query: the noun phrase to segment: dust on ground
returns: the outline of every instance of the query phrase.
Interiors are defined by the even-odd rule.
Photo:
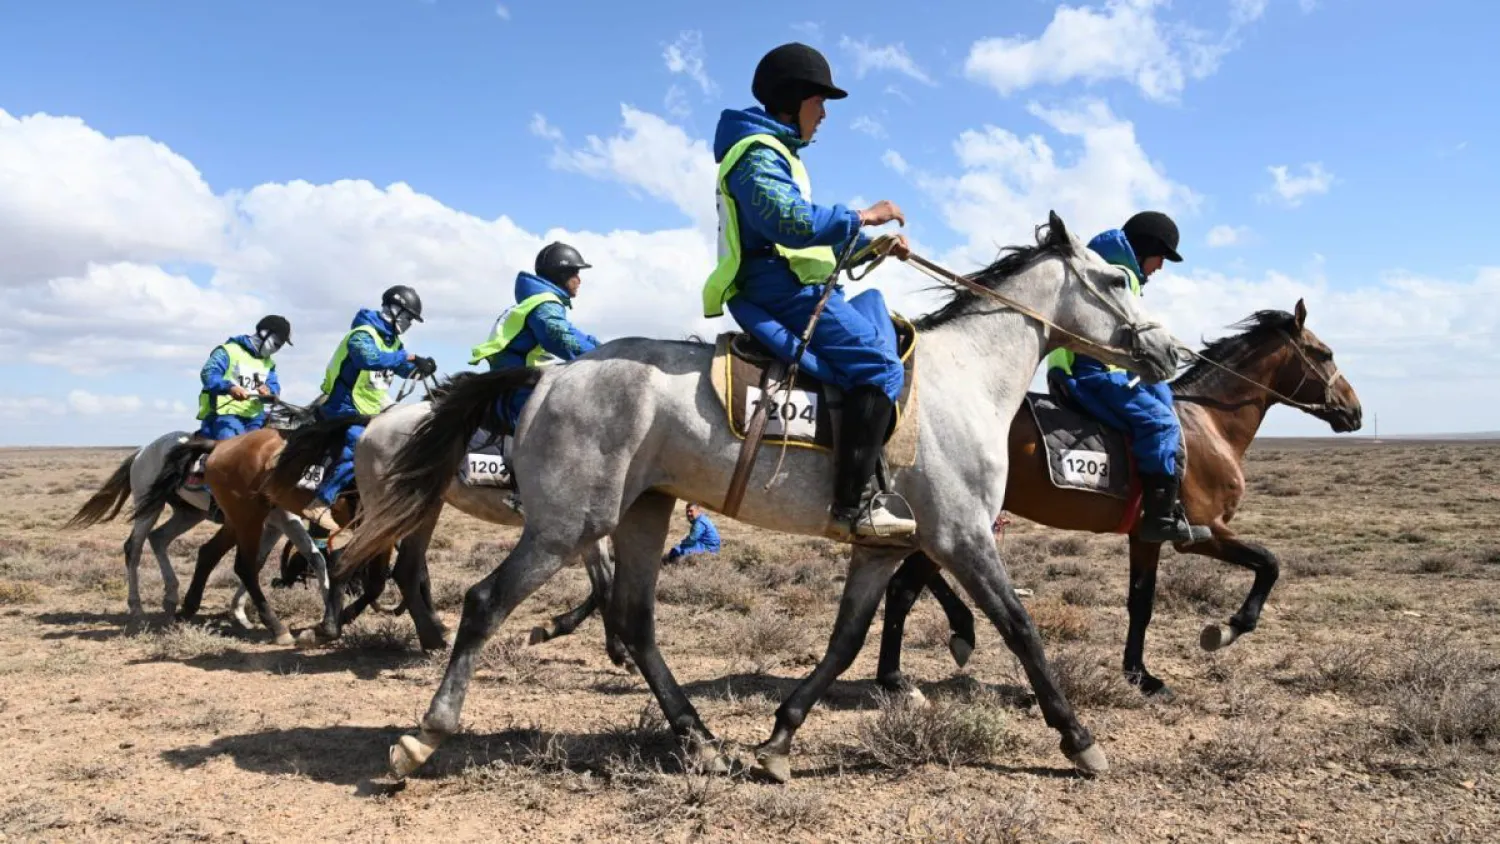
[[[1284,570],[1257,631],[1215,655],[1196,646],[1202,624],[1227,619],[1249,586],[1250,574],[1202,558],[1165,554],[1147,664],[1177,692],[1171,703],[1144,702],[1119,679],[1127,568],[1122,537],[1065,534],[1018,522],[1009,528],[1001,550],[1020,585],[1075,706],[1111,758],[1111,774],[1093,781],[1072,775],[1052,732],[1016,693],[1020,673],[992,629],[980,628],[979,647],[967,669],[954,670],[936,603],[924,597],[910,620],[905,667],[935,705],[919,713],[882,699],[871,681],[879,632],[799,733],[789,786],[684,771],[644,682],[607,662],[597,617],[568,639],[523,646],[529,627],[585,596],[583,571],[569,567],[518,610],[487,650],[464,714],[465,731],[401,790],[382,786],[386,747],[423,713],[446,660],[417,652],[408,620],[368,615],[337,648],[300,652],[270,646],[264,630],[239,631],[224,616],[234,579],[227,561],[215,575],[198,626],[165,625],[154,563],[143,562],[141,591],[152,622],[135,628],[125,613],[121,523],[69,534],[60,527],[128,452],[104,449],[0,451],[0,744],[10,772],[0,783],[0,837],[29,840],[593,840],[1246,841],[1481,841],[1500,828],[1500,534],[1500,443],[1396,443],[1346,448],[1328,442],[1257,446],[1249,456],[1250,493],[1234,525],[1280,554]],[[831,628],[845,554],[823,540],[786,537],[719,520],[726,550],[718,560],[663,571],[659,631],[664,653],[708,723],[742,760],[769,733],[776,704],[813,665]],[[435,600],[454,625],[465,588],[500,561],[518,533],[448,512],[431,553]],[[271,592],[279,613],[297,628],[317,619],[316,595],[301,587]],[[171,549],[184,586],[204,525]]]

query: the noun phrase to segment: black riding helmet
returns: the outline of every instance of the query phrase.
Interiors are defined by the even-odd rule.
[[[291,327],[289,321],[284,317],[277,315],[267,315],[256,324],[255,329],[257,335],[268,334],[273,335],[281,339],[285,345],[292,345],[291,336]]]
[[[752,84],[752,95],[771,114],[796,114],[802,101],[811,96],[821,95],[828,99],[835,100],[847,97],[847,92],[834,85],[829,64],[824,56],[814,48],[798,42],[791,42],[774,48],[761,59],[756,68]]]
[[[1155,211],[1145,211],[1132,216],[1121,228],[1138,260],[1142,260],[1154,256],[1160,256],[1174,262],[1181,262],[1182,258],[1177,251],[1179,243],[1179,231],[1174,221],[1164,213]]]
[[[414,289],[405,285],[397,285],[389,288],[383,293],[381,303],[384,308],[398,308],[407,312],[418,322],[422,322],[422,304],[420,298]]]
[[[581,270],[592,268],[584,260],[578,250],[570,245],[559,242],[553,242],[542,249],[537,255],[534,269],[535,275],[555,284],[561,286]]]

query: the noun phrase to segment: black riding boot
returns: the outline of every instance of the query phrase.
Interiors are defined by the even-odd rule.
[[[1175,475],[1166,474],[1160,475],[1143,473],[1140,477],[1143,489],[1143,514],[1138,538],[1143,541],[1185,543],[1200,542],[1211,538],[1211,531],[1205,526],[1196,526],[1189,523],[1180,505],[1179,496],[1180,483]]]
[[[916,522],[901,517],[880,506],[866,506],[866,492],[875,473],[894,408],[893,404],[882,390],[866,385],[849,390],[845,396],[837,462],[833,505],[831,516],[834,522],[846,524],[855,536],[908,536],[916,532]]]

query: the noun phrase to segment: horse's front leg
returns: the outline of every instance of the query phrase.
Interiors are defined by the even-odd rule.
[[[1280,563],[1274,554],[1261,545],[1240,540],[1225,532],[1221,535],[1216,525],[1216,536],[1210,541],[1178,548],[1179,552],[1203,555],[1251,570],[1255,574],[1252,586],[1241,608],[1225,624],[1208,624],[1200,634],[1200,646],[1206,651],[1214,651],[1230,645],[1241,636],[1254,630],[1258,625],[1260,615],[1271,590],[1279,577]]]
[[[1123,669],[1126,679],[1145,695],[1169,698],[1172,693],[1165,683],[1151,674],[1146,668],[1143,657],[1146,632],[1153,615],[1157,573],[1162,544],[1143,542],[1131,538],[1129,545],[1130,575],[1127,600],[1128,618],[1128,629],[1124,654]]]

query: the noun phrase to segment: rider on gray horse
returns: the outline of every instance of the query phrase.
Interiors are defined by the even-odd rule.
[[[896,204],[884,200],[860,212],[841,205],[813,204],[808,172],[800,157],[825,117],[824,101],[848,96],[834,84],[827,60],[810,46],[790,42],[765,54],[755,71],[751,92],[763,107],[722,111],[713,145],[718,169],[719,263],[704,286],[704,316],[721,316],[726,305],[738,324],[789,363],[837,263],[837,256],[854,238],[859,249],[869,242],[859,229],[905,219]],[[917,530],[915,522],[870,502],[868,491],[905,377],[883,300],[866,292],[858,305],[834,289],[818,319],[802,363],[804,369],[845,391],[844,415],[840,433],[831,520],[859,536],[909,536]],[[903,260],[909,252],[902,236],[890,252]]]

